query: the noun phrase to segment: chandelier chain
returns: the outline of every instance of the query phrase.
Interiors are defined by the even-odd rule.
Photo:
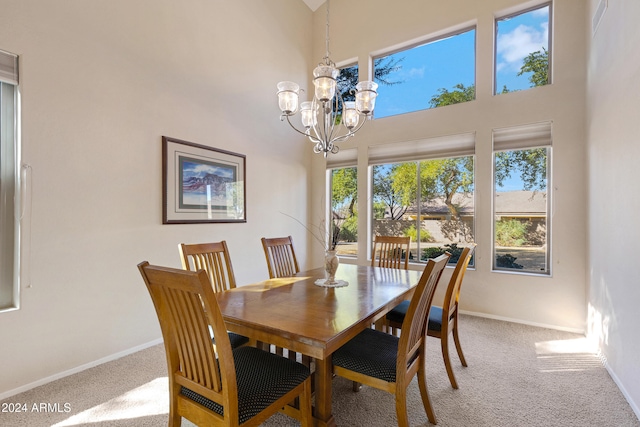
[[[326,25],[325,48],[326,52],[325,59],[325,64],[329,65],[333,62],[330,59],[330,51],[329,46],[330,38],[329,33],[330,35],[330,22],[329,18],[330,6],[330,1],[326,0]]]

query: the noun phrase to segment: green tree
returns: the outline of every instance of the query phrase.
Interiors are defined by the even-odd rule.
[[[433,96],[429,102],[430,108],[434,108],[449,105],[470,101],[475,99],[475,85],[466,86],[461,83],[455,85],[453,90],[450,91],[445,88],[438,89],[438,94]]]
[[[357,200],[357,168],[352,167],[350,168],[346,168],[334,169],[332,172],[332,208],[335,210],[342,206],[346,206],[346,212],[349,217],[354,215],[355,213],[354,207]]]
[[[378,206],[382,205],[386,208],[382,212],[382,214],[388,213],[391,219],[397,220],[402,218],[407,209],[409,203],[403,203],[402,194],[395,182],[395,170],[399,167],[404,166],[404,164],[399,165],[385,166],[375,166],[373,170],[373,189],[374,201]]]
[[[522,67],[521,68],[517,75],[521,76],[525,73],[529,72],[533,73],[529,77],[529,81],[532,87],[542,86],[548,84],[548,79],[549,61],[548,52],[543,46],[542,51],[536,51],[531,53],[524,58]]]
[[[466,193],[473,191],[473,156],[420,161],[420,197],[423,202],[442,196],[444,202],[452,216],[459,218],[459,207],[453,201],[454,195],[459,192]],[[418,183],[417,176],[418,162],[408,162],[396,166],[392,172],[392,185],[395,192],[400,195],[401,204],[407,206],[415,203]]]
[[[339,240],[346,241],[357,241],[357,211],[356,207],[357,197],[357,167],[346,168],[334,169],[332,172],[332,183],[331,206],[333,214],[331,234],[332,246],[335,247]]]
[[[495,154],[495,178],[497,186],[502,186],[505,180],[510,177],[514,173],[519,172],[521,180],[523,184],[523,190],[534,191],[540,190],[541,191],[546,190],[547,176],[547,148],[533,148],[535,149],[518,150],[499,152]]]
[[[522,246],[526,241],[527,225],[523,222],[516,219],[507,220],[503,219],[495,223],[495,232],[496,244],[503,246]]]

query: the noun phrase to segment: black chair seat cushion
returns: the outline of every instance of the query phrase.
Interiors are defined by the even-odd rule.
[[[396,323],[402,323],[406,315],[409,305],[410,301],[406,300],[399,304],[386,314],[386,318],[390,321]],[[437,306],[432,306],[430,310],[429,316],[428,329],[432,331],[441,331],[442,327],[442,308]]]
[[[232,332],[228,332],[229,337],[231,345],[233,349],[237,348],[249,342],[249,338]],[[215,339],[214,342],[215,344]]]
[[[379,331],[372,329],[365,329],[335,352],[333,355],[333,365],[342,367],[349,370],[390,382],[396,382],[396,364],[399,338],[395,336]]]
[[[246,422],[288,392],[306,380],[310,374],[309,368],[301,364],[271,353],[253,347],[245,346],[233,350],[238,391],[239,424]],[[221,415],[224,415],[224,407],[182,386],[181,394],[190,399]]]
[[[246,337],[232,332],[228,332],[228,335],[232,349],[238,348],[239,347],[249,342],[249,338]],[[215,343],[215,337],[212,337],[212,341],[214,345]]]

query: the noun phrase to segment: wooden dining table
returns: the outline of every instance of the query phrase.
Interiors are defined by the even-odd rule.
[[[314,419],[317,426],[336,426],[331,407],[332,393],[332,353],[364,329],[370,326],[403,300],[410,298],[422,272],[387,268],[341,264],[336,272],[336,280],[346,281],[349,285],[341,287],[323,287],[315,284],[316,280],[324,278],[324,268],[301,272],[294,277],[273,279],[239,287],[216,294],[228,330],[244,335],[254,340],[268,343],[310,356],[315,359],[315,394]]]

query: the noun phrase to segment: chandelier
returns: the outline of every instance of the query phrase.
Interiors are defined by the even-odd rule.
[[[373,114],[378,84],[372,81],[361,81],[349,93],[354,97],[356,101],[345,101],[337,87],[337,81],[340,71],[329,57],[329,0],[326,0],[326,53],[324,59],[313,71],[313,81],[315,88],[313,100],[299,103],[299,94],[301,90],[298,84],[288,81],[281,82],[277,84],[279,107],[282,112],[280,118],[283,122],[285,118],[294,130],[308,137],[314,145],[314,153],[323,153],[326,158],[328,153],[336,154],[340,148],[335,144],[346,140],[355,134]],[[299,110],[304,130],[300,130],[291,122],[290,117],[296,115]]]

